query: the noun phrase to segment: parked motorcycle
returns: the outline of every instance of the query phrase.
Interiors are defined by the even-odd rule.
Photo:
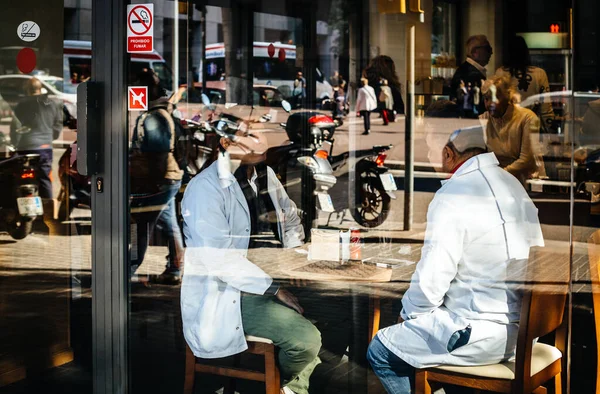
[[[334,119],[316,111],[301,111],[290,115],[287,122],[280,125],[285,128],[290,144],[275,149],[281,159],[268,158],[269,163],[286,182],[286,188],[292,188],[289,175],[284,175],[289,169],[283,165],[290,162],[282,152],[286,152],[290,158],[299,155],[313,155],[329,163],[329,167],[322,173],[336,178],[336,182],[330,185],[327,192],[328,196],[335,196],[335,200],[321,205],[321,210],[330,213],[328,223],[334,213],[341,212],[343,217],[347,208],[356,222],[365,227],[375,227],[381,225],[389,216],[391,200],[396,198],[394,192],[397,188],[393,176],[384,165],[387,154],[392,145],[377,146],[367,149],[344,153],[332,157],[335,129],[342,124],[340,119]],[[354,193],[348,194],[350,175],[355,175],[354,184]],[[320,173],[317,169],[312,176],[319,177]],[[309,183],[307,190],[311,190],[313,186]],[[322,209],[324,205],[328,209]]]
[[[43,214],[42,200],[39,196],[39,184],[37,176],[39,158],[38,154],[19,155],[10,144],[6,135],[0,133],[0,182],[3,186],[3,191],[0,195],[0,220],[12,238],[19,240],[24,238],[31,233],[34,219],[38,216]]]

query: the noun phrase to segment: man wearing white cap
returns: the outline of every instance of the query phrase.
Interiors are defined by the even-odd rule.
[[[291,201],[271,168],[262,164],[268,147],[263,134],[249,135],[239,132],[221,139],[217,160],[193,179],[186,189],[182,203],[183,227],[187,247],[185,258],[186,262],[181,291],[181,304],[184,336],[192,352],[199,358],[222,358],[242,352],[248,348],[245,334],[270,339],[278,349],[278,362],[282,380],[282,393],[308,394],[309,379],[314,369],[320,362],[318,355],[321,345],[321,334],[312,323],[302,316],[303,310],[295,296],[275,282],[269,275],[247,258],[248,248],[261,248],[273,244],[288,248],[300,246],[304,239],[304,232],[295,203]],[[233,173],[232,159],[241,160],[241,167]]]
[[[494,153],[487,153],[483,129],[478,126],[454,131],[442,151],[443,170],[453,175],[444,183],[429,206],[424,246],[409,288],[402,299],[403,308],[398,319],[398,324],[380,330],[371,344],[367,355],[372,367],[388,392],[396,394],[410,393],[415,368],[433,367],[441,364],[467,366],[499,363],[514,356],[516,346],[520,308],[520,297],[507,283],[527,262],[530,247],[544,245],[536,208],[517,179],[500,167]]]

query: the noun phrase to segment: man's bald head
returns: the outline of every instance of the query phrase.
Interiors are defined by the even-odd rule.
[[[43,86],[40,80],[36,78],[30,78],[25,84],[25,89],[28,95],[38,95],[42,94],[42,88]]]
[[[467,57],[471,58],[484,67],[488,64],[490,59],[493,52],[492,48],[486,36],[484,35],[474,35],[467,39],[466,47],[466,51]]]

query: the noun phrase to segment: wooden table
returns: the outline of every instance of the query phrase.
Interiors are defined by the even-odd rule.
[[[349,345],[349,359],[362,368],[350,368],[348,375],[350,392],[367,393],[368,370],[366,356],[368,345],[379,329],[380,315],[380,285],[394,286],[396,297],[398,292],[406,289],[420,255],[421,242],[403,243],[381,243],[379,239],[367,239],[363,249],[363,261],[397,262],[397,268],[391,269],[357,261],[345,263],[328,261],[308,261],[308,245],[295,249],[264,248],[249,250],[248,258],[276,280],[297,283],[297,281],[306,281],[315,285],[326,285],[329,290],[350,288],[352,325],[348,328],[351,332],[351,341]],[[405,254],[396,253],[401,249]],[[370,316],[367,323],[365,316]]]

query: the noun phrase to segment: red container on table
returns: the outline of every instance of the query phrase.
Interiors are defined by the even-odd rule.
[[[349,260],[362,260],[362,242],[361,238],[360,229],[354,228],[350,228],[350,253]]]

